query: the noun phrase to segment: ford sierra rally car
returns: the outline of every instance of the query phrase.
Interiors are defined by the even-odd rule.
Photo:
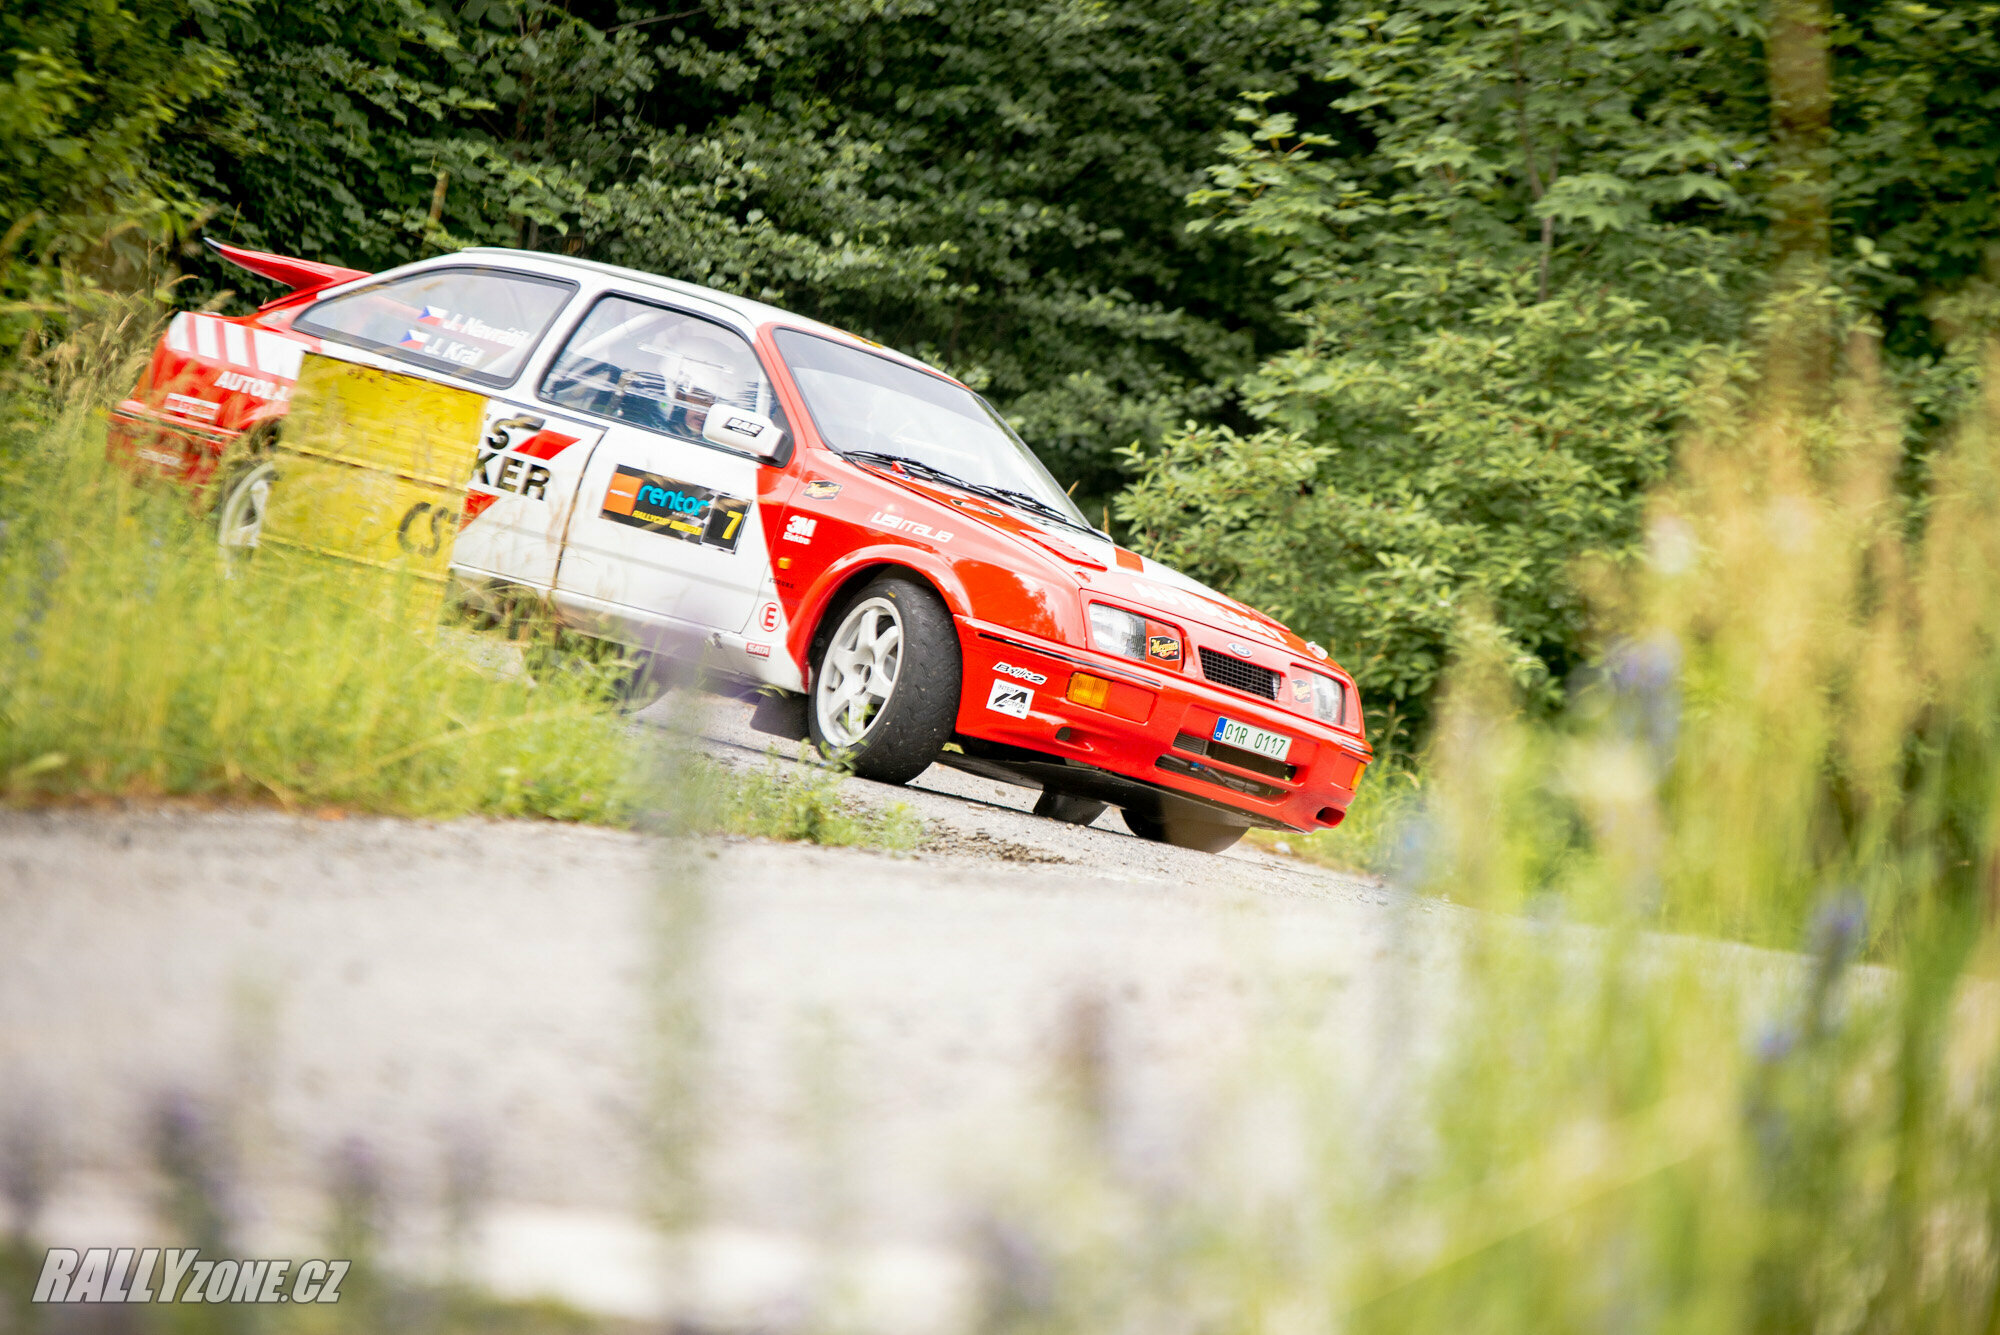
[[[1115,804],[1134,835],[1219,852],[1252,826],[1306,830],[1339,824],[1370,754],[1354,681],[1322,651],[1262,614],[1117,544],[1090,523],[1001,416],[968,387],[910,357],[779,308],[682,282],[554,254],[475,248],[374,274],[211,243],[226,259],[293,289],[245,318],[178,313],[110,426],[113,458],[196,489],[229,547],[284,546],[414,571],[478,606],[528,599],[573,633],[653,655],[696,658],[710,681],[763,691],[767,732],[792,726],[869,778],[905,783],[936,762],[1041,790],[1038,813],[1084,824]]]

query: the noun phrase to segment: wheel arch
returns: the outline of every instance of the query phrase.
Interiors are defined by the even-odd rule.
[[[880,552],[859,556],[829,573],[811,598],[798,632],[797,653],[803,678],[810,691],[816,656],[831,628],[832,616],[851,596],[876,578],[891,573],[905,575],[936,593],[955,620],[969,614],[963,589],[954,581],[925,568],[925,564],[904,559],[906,554]]]

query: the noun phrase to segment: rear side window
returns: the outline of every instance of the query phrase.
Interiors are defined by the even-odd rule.
[[[365,348],[411,364],[495,386],[510,384],[575,288],[576,283],[492,268],[465,267],[431,270],[339,295],[310,307],[293,325],[298,330],[340,343]]]
[[[718,404],[778,417],[773,391],[750,344],[736,332],[699,317],[623,297],[607,296],[598,301],[567,343],[544,380],[541,396],[551,403],[603,416],[695,443],[704,443],[702,433],[708,412]]]

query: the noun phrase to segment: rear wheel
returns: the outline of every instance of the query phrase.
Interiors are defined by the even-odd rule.
[[[1121,809],[1121,816],[1128,829],[1139,838],[1210,853],[1219,853],[1234,845],[1242,836],[1247,827],[1177,815],[1157,820],[1129,809]]]
[[[259,545],[272,485],[277,476],[275,466],[268,460],[247,459],[233,467],[224,477],[215,511],[217,542],[228,552],[248,552]]]
[[[824,753],[844,761],[856,775],[888,783],[905,784],[933,764],[951,735],[958,709],[962,664],[957,636],[949,612],[934,591],[911,578],[891,575],[875,579],[841,609],[817,659],[808,724],[813,741]]]

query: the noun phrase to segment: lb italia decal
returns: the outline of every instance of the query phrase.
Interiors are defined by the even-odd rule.
[[[605,493],[601,513],[604,518],[687,541],[714,546],[732,552],[736,551],[750,501],[626,466],[618,466]]]

